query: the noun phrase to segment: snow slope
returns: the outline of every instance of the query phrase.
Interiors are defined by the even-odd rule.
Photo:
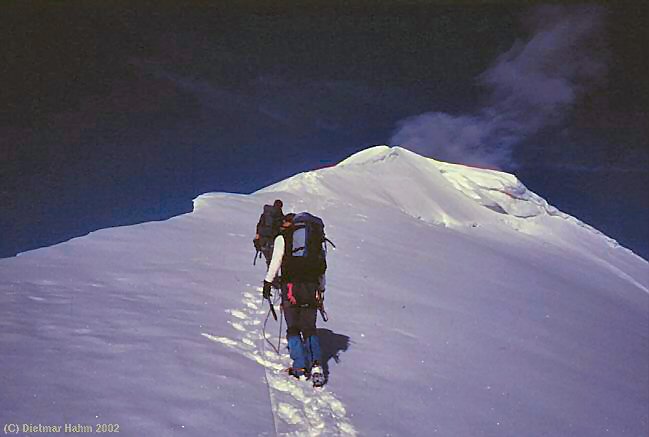
[[[649,267],[647,262],[592,228],[550,206],[511,175],[438,162],[397,147],[378,146],[361,152],[330,168],[303,173],[247,196],[213,192],[196,198],[194,212],[170,220],[102,230],[65,243],[0,260],[0,425],[119,424],[122,436],[368,435],[417,436],[644,436],[649,434]],[[331,321],[319,324],[329,370],[329,382],[322,392],[285,377],[280,370],[287,365],[286,354],[274,353],[280,325],[267,317],[259,289],[264,267],[252,265],[252,233],[263,204],[282,197],[286,212],[308,210],[324,218],[328,235],[338,247],[329,254],[327,306]]]

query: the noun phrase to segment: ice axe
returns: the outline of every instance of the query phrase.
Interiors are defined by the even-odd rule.
[[[265,297],[262,293],[262,303],[264,299],[268,300],[270,308],[270,312],[271,312],[275,321],[279,320],[278,319],[274,306],[271,300],[271,297],[270,292],[268,297]]]
[[[325,311],[323,302],[321,302],[318,307],[318,310],[321,316],[323,321],[326,322],[328,321],[328,316],[326,311]]]
[[[275,321],[279,320],[278,319],[273,303],[270,300],[270,298],[268,298],[269,303],[270,307],[270,310],[272,314]]]
[[[271,300],[270,296],[267,298],[262,296],[262,302],[264,299],[269,301],[270,311],[271,312],[275,321],[279,320],[278,319],[274,306]]]

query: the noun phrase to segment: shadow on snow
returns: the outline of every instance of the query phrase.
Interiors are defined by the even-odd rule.
[[[350,337],[345,335],[335,333],[329,329],[317,328],[317,334],[320,340],[322,359],[322,365],[325,378],[328,382],[329,376],[329,362],[332,358],[337,363],[341,361],[340,353],[347,351],[350,345]]]

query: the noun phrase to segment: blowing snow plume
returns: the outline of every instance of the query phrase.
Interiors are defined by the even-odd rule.
[[[544,6],[535,8],[523,21],[532,34],[527,42],[517,40],[509,50],[496,58],[494,64],[476,78],[479,84],[489,90],[488,103],[474,114],[452,115],[441,112],[429,112],[401,120],[391,140],[391,144],[400,144],[418,152],[446,161],[509,168],[515,167],[514,149],[526,139],[548,126],[558,125],[564,120],[579,97],[604,77],[607,71],[605,51],[602,47],[601,39],[604,17],[603,8],[593,6],[573,7]]]

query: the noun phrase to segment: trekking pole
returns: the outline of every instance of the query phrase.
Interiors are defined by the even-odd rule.
[[[279,346],[276,348],[274,344],[270,341],[266,331],[267,323],[269,319],[271,314],[271,310],[269,309],[268,313],[267,313],[262,326],[262,334],[263,340],[273,348],[277,354],[281,354],[278,348]],[[281,326],[281,321],[280,323],[280,328]]]
[[[277,353],[280,354],[281,341],[282,327],[283,317],[282,311],[283,313],[283,308],[280,304],[280,321],[278,337]]]
[[[253,266],[257,265],[256,264],[256,260],[261,257],[261,251],[257,250],[255,254],[255,256],[253,262]]]

